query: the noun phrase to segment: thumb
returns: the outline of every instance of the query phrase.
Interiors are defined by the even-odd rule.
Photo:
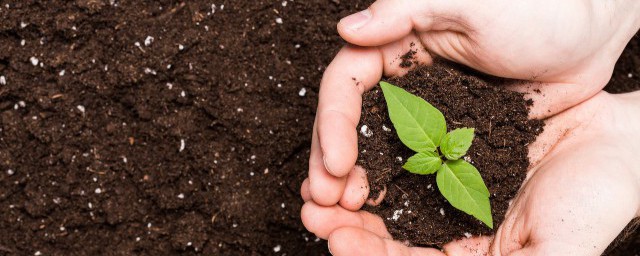
[[[463,12],[465,10],[472,9],[473,1],[461,3],[462,0],[378,0],[367,9],[343,18],[338,24],[338,32],[344,39],[350,43],[361,46],[379,46],[396,41],[408,35],[414,30],[421,32],[436,30],[441,31],[445,30],[459,32],[464,32],[465,28],[463,19],[465,16]]]

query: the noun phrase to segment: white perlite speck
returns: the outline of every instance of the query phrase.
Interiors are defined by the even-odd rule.
[[[185,140],[183,139],[180,140],[180,145],[179,152],[182,152],[185,148],[186,147]]]
[[[633,76],[633,74],[632,73],[628,73],[628,78],[632,78]]]
[[[274,247],[273,250],[273,251],[277,253],[278,252],[281,250],[281,245],[278,245]]]
[[[285,204],[283,202],[281,205],[281,208],[285,208]]]
[[[39,63],[39,59],[36,58],[36,57],[32,57],[31,56],[30,61],[33,66],[37,66]]]
[[[157,72],[154,70],[149,68],[145,68],[144,71],[145,74],[148,74],[157,75]]]
[[[471,238],[472,236],[473,235],[467,232],[464,232],[464,236],[467,238]]]
[[[25,46],[26,42],[26,40],[22,39],[20,43],[21,46]]]
[[[404,209],[398,209],[400,210],[395,210],[393,215],[390,219],[394,221],[397,221],[399,218],[401,214],[402,216],[403,210]]]
[[[180,51],[184,50],[185,46],[184,48],[184,45],[180,44],[179,43],[178,48]]]
[[[397,158],[396,156],[396,160],[399,162],[402,162],[403,160],[403,158],[399,156]]]
[[[79,104],[76,108],[81,112],[84,114],[86,110],[84,106],[80,105]]]
[[[100,188],[96,188],[94,192],[97,194],[98,194],[102,193],[102,189]]]
[[[149,46],[154,42],[154,37],[149,36],[148,35],[144,41],[144,45],[148,47]]]
[[[180,193],[177,197],[180,199],[184,199],[185,195],[182,193]]]
[[[39,256],[43,254],[39,251],[36,251],[34,254],[35,256]]]
[[[15,171],[11,169],[8,169],[7,172],[8,175],[10,176],[16,173],[15,172]]]
[[[306,94],[306,88],[303,87],[299,92],[298,95],[302,97],[304,97]]]
[[[276,18],[276,20],[275,20],[277,24],[283,24],[283,22],[282,18]]]
[[[388,132],[390,132],[392,130],[384,125],[382,127],[383,131]]]
[[[464,156],[464,158],[463,159],[467,162],[471,163],[472,161],[470,156]]]
[[[59,76],[64,76],[66,71],[64,69],[59,72]]]
[[[362,125],[360,129],[360,132],[363,136],[367,137],[367,138],[372,136],[373,134],[373,132],[369,129],[367,125]]]
[[[282,4],[283,7],[286,7],[287,5],[287,1],[283,1]]]
[[[0,85],[6,85],[6,77],[4,76],[0,76]]]
[[[443,215],[444,217],[445,213],[445,212],[443,208],[440,208],[440,211],[439,211],[441,215]]]

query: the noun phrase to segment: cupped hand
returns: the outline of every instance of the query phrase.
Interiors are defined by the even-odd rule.
[[[328,239],[332,255],[585,255],[600,255],[632,219],[640,215],[640,169],[635,160],[635,154],[640,151],[640,101],[640,92],[623,95],[611,95],[601,92],[590,100],[579,105],[548,120],[544,132],[530,148],[530,157],[533,164],[521,189],[508,210],[505,220],[493,237],[475,237],[452,242],[444,246],[444,252],[436,249],[408,247],[403,243],[393,240],[385,228],[381,218],[363,211],[350,211],[338,205],[323,207],[311,201],[308,185],[303,186],[303,196],[307,202],[302,209],[302,218],[306,227],[320,237]]]
[[[345,209],[358,210],[366,198],[355,198],[348,195],[368,190],[363,172],[353,168],[358,154],[356,127],[360,117],[361,105],[361,94],[377,84],[381,76],[401,76],[408,71],[399,67],[399,56],[416,49],[415,61],[429,65],[434,54],[496,76],[527,80],[531,82],[513,84],[510,89],[524,92],[537,103],[531,110],[531,118],[545,118],[561,112],[591,97],[601,90],[609,79],[616,60],[633,34],[640,28],[640,1],[632,0],[610,1],[587,0],[553,1],[548,0],[540,1],[529,0],[519,1],[498,0],[486,1],[450,0],[379,0],[366,10],[343,19],[337,26],[341,36],[353,44],[367,47],[348,46],[343,49],[325,71],[321,86],[318,109],[314,126],[309,167],[309,194],[315,203],[325,206],[339,204]]]
[[[610,78],[615,63],[629,40],[640,29],[640,2],[635,0],[610,1],[586,0],[555,1],[551,0],[523,0],[519,1],[501,0],[480,1],[462,0],[379,0],[365,10],[342,19],[338,25],[338,31],[344,39],[355,45],[381,47],[384,52],[387,45],[394,45],[409,40],[416,42],[419,54],[433,54],[465,65],[485,73],[501,77],[540,82],[516,87],[522,91],[540,90],[544,96],[535,99],[548,101],[546,108],[534,109],[531,116],[538,118],[552,115],[575,105],[594,95],[603,88]]]

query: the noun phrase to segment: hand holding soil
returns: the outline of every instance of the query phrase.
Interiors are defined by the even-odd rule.
[[[381,76],[397,76],[406,74],[407,56],[422,64],[432,64],[432,53],[493,75],[531,81],[510,84],[509,88],[526,94],[535,101],[530,113],[531,118],[549,118],[545,130],[529,148],[530,171],[521,191],[514,200],[503,224],[492,242],[485,238],[466,239],[446,246],[448,253],[464,248],[500,254],[518,252],[524,254],[558,252],[585,255],[601,253],[632,218],[638,215],[638,171],[624,154],[630,154],[640,143],[618,138],[638,138],[631,132],[640,130],[640,122],[627,118],[638,114],[640,108],[630,103],[633,97],[638,102],[639,94],[615,96],[600,92],[609,79],[614,63],[626,43],[640,26],[640,19],[636,14],[640,4],[635,2],[621,2],[610,8],[596,7],[601,3],[573,2],[563,6],[492,3],[491,7],[462,5],[458,7],[451,3],[378,1],[367,10],[343,19],[337,28],[346,41],[366,47],[347,46],[336,57],[325,73],[321,89],[311,151],[309,177],[303,185],[302,194],[307,203],[303,209],[302,216],[307,228],[321,237],[329,239],[333,253],[339,255],[385,251],[411,252],[403,244],[389,240],[390,236],[379,217],[365,212],[353,212],[362,206],[368,197],[369,189],[364,170],[353,166],[358,155],[357,126],[360,117],[361,95],[376,85]],[[560,16],[544,16],[539,13],[560,13]],[[612,21],[607,12],[617,12]],[[531,25],[531,19],[540,21]]]
[[[501,226],[493,237],[476,237],[464,239],[447,244],[444,248],[447,255],[483,255],[489,252],[493,255],[553,255],[599,255],[630,221],[640,213],[640,171],[634,162],[633,152],[640,150],[640,139],[633,134],[640,128],[640,117],[636,114],[640,109],[640,93],[615,96],[602,92],[592,99],[550,119],[545,131],[530,148],[533,165],[521,190],[514,200]],[[303,219],[312,224],[306,226],[320,236],[328,239],[333,255],[369,255],[386,250],[391,255],[403,255],[413,253],[420,255],[441,255],[437,249],[411,248],[400,242],[392,240],[380,218],[364,211],[356,212],[348,211],[339,206],[323,207],[308,202],[303,211]],[[626,120],[624,127],[619,127],[619,119]],[[304,212],[314,213],[305,219]]]
[[[533,83],[515,86],[518,91],[529,92],[539,89],[544,97],[532,94],[533,99],[541,104],[532,109],[532,117],[537,118],[547,117],[569,108],[591,97],[601,90],[609,80],[615,62],[629,40],[640,27],[640,1],[619,1],[614,4],[600,1],[581,0],[567,2],[559,5],[554,1],[520,1],[516,3],[501,0],[489,2],[459,1],[396,1],[382,0],[376,2],[367,9],[342,19],[338,25],[338,31],[345,40],[355,45],[379,48],[385,65],[398,66],[398,63],[392,63],[398,56],[406,53],[411,42],[418,44],[416,55],[417,60],[423,63],[429,63],[433,54],[463,64],[481,72],[500,77],[530,81]],[[385,68],[385,75],[390,76],[402,74],[397,68]]]

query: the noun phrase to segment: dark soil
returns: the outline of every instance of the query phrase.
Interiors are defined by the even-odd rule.
[[[516,194],[524,178],[529,165],[527,145],[535,140],[536,136],[543,131],[543,121],[528,120],[528,107],[533,102],[525,100],[522,94],[506,90],[469,71],[450,64],[440,63],[430,67],[420,67],[401,78],[390,79],[391,83],[404,88],[410,92],[423,98],[442,111],[447,121],[449,130],[464,127],[472,127],[476,129],[476,136],[467,158],[480,172],[490,191],[494,224],[497,228],[504,218],[509,202]],[[360,154],[359,163],[367,169],[373,198],[378,197],[378,192],[386,188],[386,196],[381,206],[369,209],[381,216],[395,239],[410,241],[413,245],[439,246],[448,241],[468,235],[489,234],[493,231],[474,218],[454,208],[440,195],[435,182],[435,175],[424,176],[411,174],[401,168],[404,161],[414,153],[400,142],[387,113],[386,105],[380,88],[365,94],[360,125],[366,125],[373,135],[367,138],[362,132],[359,138]]]
[[[308,152],[320,78],[325,68],[342,44],[335,30],[338,19],[363,8],[372,1],[291,0],[273,1],[177,1],[173,0],[143,1],[102,0],[48,1],[25,0],[21,1],[0,1],[0,74],[7,84],[0,84],[0,254],[44,255],[158,255],[202,253],[206,255],[326,255],[326,243],[305,231],[298,216],[301,206],[299,187],[307,171]]]
[[[640,90],[640,34],[636,34],[627,45],[616,65],[611,80],[605,89],[607,92],[614,93],[622,93]]]
[[[320,79],[324,69],[342,44],[334,28],[339,18],[364,8],[374,0],[341,1],[337,0],[276,1],[202,0],[185,1],[169,0],[145,1],[103,0],[0,1],[0,76],[4,76],[6,84],[0,83],[0,255],[69,255],[172,255],[176,254],[235,255],[327,255],[326,244],[305,231],[299,219],[299,186],[306,174],[308,153]]]

